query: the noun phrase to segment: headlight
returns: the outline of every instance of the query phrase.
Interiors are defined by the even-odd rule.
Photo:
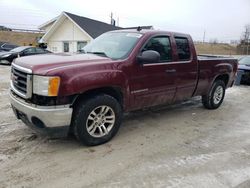
[[[4,58],[8,57],[12,54],[6,54],[4,55],[0,56],[3,58]]]
[[[33,78],[33,93],[44,96],[57,96],[58,94],[60,82],[60,77],[55,76],[57,77],[40,76],[34,75]]]

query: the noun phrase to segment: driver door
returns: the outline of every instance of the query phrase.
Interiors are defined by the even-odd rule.
[[[140,52],[147,50],[152,50],[157,51],[160,55],[160,62],[151,63],[143,64],[136,63],[136,67],[131,75],[132,79],[130,83],[131,89],[131,93],[133,96],[133,104],[135,109],[163,104],[170,103],[172,102],[175,95],[176,89],[175,81],[176,79],[176,65],[170,63],[173,61],[173,55],[171,47],[170,37],[163,35],[159,36],[155,36],[150,39],[146,43]]]

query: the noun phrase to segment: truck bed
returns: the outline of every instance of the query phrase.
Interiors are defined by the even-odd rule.
[[[206,55],[200,54],[202,55],[198,55],[197,58],[199,60],[216,60],[216,59],[220,60],[227,59],[227,60],[230,59],[235,59],[233,57],[225,56],[210,55]]]
[[[225,80],[227,80],[227,84],[226,86],[227,88],[232,86],[237,68],[237,59],[230,57],[217,56],[205,55],[198,55],[197,57],[198,61],[199,73],[199,78],[197,86],[196,95],[203,95],[207,93],[207,92],[214,80],[213,79],[217,77],[219,75],[226,75],[229,77]]]

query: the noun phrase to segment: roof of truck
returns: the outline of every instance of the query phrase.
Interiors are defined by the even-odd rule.
[[[114,30],[109,32],[129,32],[134,33],[147,34],[145,33],[150,34],[170,34],[182,36],[190,36],[189,34],[177,32],[169,31],[158,30],[148,29],[142,29],[138,31],[138,29],[122,29],[118,30]]]

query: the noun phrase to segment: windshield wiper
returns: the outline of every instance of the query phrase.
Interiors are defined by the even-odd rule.
[[[87,53],[99,55],[105,57],[109,57],[103,52],[87,52]]]

